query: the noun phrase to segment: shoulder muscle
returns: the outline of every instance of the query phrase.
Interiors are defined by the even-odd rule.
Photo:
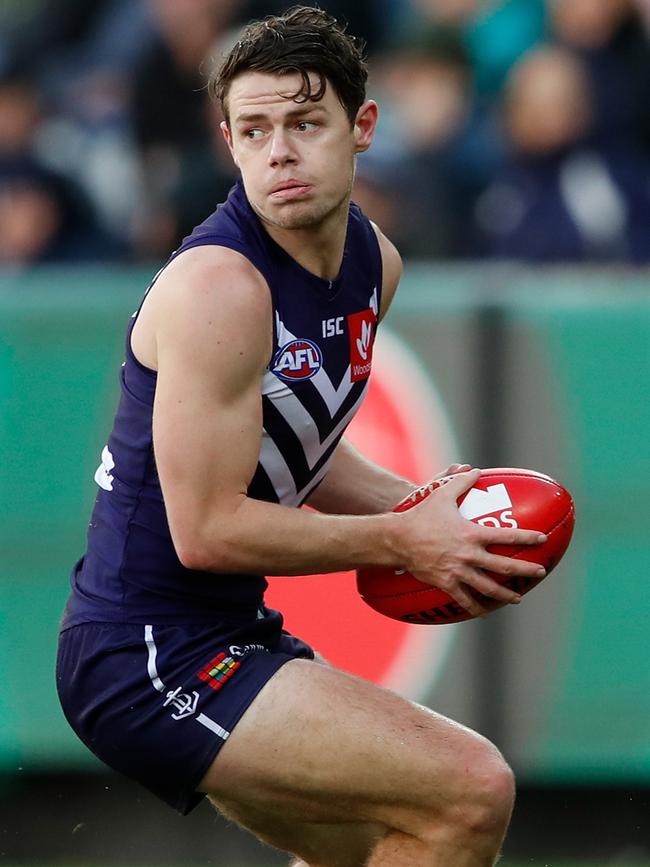
[[[165,375],[165,366],[173,361],[189,365],[199,376],[201,371],[209,372],[212,381],[225,387],[232,373],[235,388],[240,378],[261,373],[268,362],[272,349],[272,308],[270,291],[263,277],[245,257],[227,248],[207,246],[187,251],[170,264],[155,286],[156,295],[152,317],[159,374]]]
[[[396,247],[381,231],[376,224],[372,223],[373,228],[377,236],[382,258],[383,277],[382,290],[382,298],[379,319],[383,319],[391,304],[402,274],[402,259]]]

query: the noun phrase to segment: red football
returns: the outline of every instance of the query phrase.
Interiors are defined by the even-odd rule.
[[[573,501],[568,491],[550,477],[530,470],[511,468],[484,469],[477,483],[458,499],[459,512],[467,519],[486,526],[537,530],[549,536],[546,543],[534,546],[491,546],[489,550],[494,553],[537,563],[545,567],[547,574],[555,567],[568,547],[574,526],[575,512]],[[404,570],[382,567],[357,570],[357,589],[365,602],[378,612],[393,619],[419,624],[446,624],[471,619],[471,615],[444,591],[420,581]],[[493,579],[524,596],[543,579],[488,573]],[[440,479],[417,489],[398,504],[393,511],[403,512],[418,504],[449,479]],[[491,611],[505,604],[476,593],[485,608]]]

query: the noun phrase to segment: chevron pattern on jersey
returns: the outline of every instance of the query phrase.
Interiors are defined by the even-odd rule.
[[[263,429],[258,468],[249,489],[249,495],[261,499],[265,499],[291,506],[300,505],[313,490],[326,473],[333,453],[347,426],[361,405],[367,388],[367,381],[352,382],[349,367],[336,388],[323,366],[311,379],[295,384],[280,380],[272,371],[267,372],[262,384]],[[298,339],[286,327],[276,312],[278,343],[282,345]],[[273,497],[268,497],[269,483],[273,490]]]

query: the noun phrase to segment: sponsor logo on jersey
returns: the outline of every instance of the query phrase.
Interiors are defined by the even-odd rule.
[[[214,690],[220,690],[229,679],[236,673],[237,669],[241,666],[241,662],[237,661],[231,656],[221,652],[197,673],[197,677],[202,681],[206,683]]]
[[[372,308],[367,309],[347,316],[350,354],[351,378],[352,382],[367,379],[370,373],[372,364],[372,354],[376,321],[376,316]]]
[[[345,316],[340,316],[323,320],[322,321],[322,338],[328,338],[344,334],[344,328]]]
[[[271,371],[280,378],[286,381],[306,380],[311,378],[321,369],[323,361],[321,350],[313,341],[305,339],[295,339],[281,347],[276,354],[271,365]]]

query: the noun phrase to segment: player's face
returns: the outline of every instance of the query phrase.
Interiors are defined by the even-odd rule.
[[[254,210],[268,226],[283,229],[317,229],[335,214],[346,214],[353,181],[356,154],[369,148],[378,115],[376,104],[370,100],[360,107],[353,126],[333,89],[328,83],[323,100],[300,103],[288,98],[300,89],[302,79],[298,74],[279,75],[257,72],[245,72],[233,80],[228,96],[229,124],[221,126],[235,162],[240,169],[247,196]]]

